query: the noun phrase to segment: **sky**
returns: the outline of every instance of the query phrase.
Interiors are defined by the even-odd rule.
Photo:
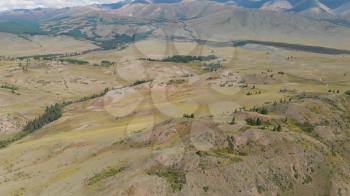
[[[69,7],[74,6],[91,4],[104,3],[112,3],[120,1],[121,0],[0,0],[0,10],[17,9],[26,9],[30,8],[47,7]]]

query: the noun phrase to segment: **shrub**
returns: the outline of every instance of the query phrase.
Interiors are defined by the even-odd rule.
[[[109,67],[110,66],[114,64],[115,63],[107,60],[103,60],[102,62],[101,60],[101,66]]]
[[[231,125],[235,124],[235,118],[234,116],[229,124],[231,124]]]
[[[3,140],[0,141],[0,149],[3,148],[7,147],[10,144],[21,139],[27,135],[29,134],[29,132],[25,132],[21,131],[23,132],[19,132],[10,137],[10,138]]]
[[[145,83],[149,82],[149,80],[138,80],[134,82],[131,86],[135,86]]]
[[[169,184],[173,192],[181,191],[181,188],[182,190],[184,184],[186,184],[186,178],[185,174],[182,170],[174,168],[175,167],[161,167],[163,168],[155,169],[148,171],[148,175],[155,175],[159,177],[164,178]]]
[[[209,188],[209,186],[204,186],[203,188],[204,192],[208,192]]]
[[[251,109],[251,111],[259,113],[264,115],[268,114],[268,112],[267,108],[263,107],[253,107],[255,108]]]
[[[105,95],[106,95],[109,90],[109,88],[105,88],[103,92],[91,95],[90,96],[86,96],[80,99],[75,101],[65,102],[64,101],[64,106],[74,103],[82,102],[85,101],[99,97],[101,97]]]
[[[281,125],[279,123],[276,127],[276,124],[273,129],[273,131],[280,132],[282,129]]]
[[[268,110],[264,107],[262,108],[258,111],[260,114],[267,114],[268,112]]]
[[[201,157],[206,156],[210,155],[209,154],[208,152],[202,151],[197,151],[196,154]]]
[[[223,66],[219,63],[206,63],[204,64],[203,65],[203,70],[210,71],[210,72],[215,71],[216,71]]]
[[[306,175],[302,183],[303,184],[307,184],[312,182],[312,177],[310,175]]]
[[[299,127],[305,132],[309,133],[313,131],[314,130],[314,126],[312,125],[308,122],[303,122],[305,123],[297,123],[298,128]]]
[[[2,84],[0,87],[1,88],[5,89],[9,89],[13,91],[18,90],[18,87],[17,87],[13,85],[6,84]]]
[[[260,118],[247,118],[246,120],[247,124],[253,126],[257,126],[262,125],[262,122]]]
[[[169,80],[167,83],[167,85],[177,85],[182,84],[186,82],[184,79],[171,79],[173,80]]]
[[[123,171],[126,168],[109,168],[107,169],[106,169],[101,172],[94,175],[93,177],[89,178],[87,184],[90,185],[96,184],[98,182],[102,180],[107,178],[112,177]]]
[[[193,113],[191,114],[184,114],[183,117],[186,118],[192,118],[193,119],[194,118],[194,114]]]
[[[350,96],[350,90],[349,90],[344,93],[349,96]]]

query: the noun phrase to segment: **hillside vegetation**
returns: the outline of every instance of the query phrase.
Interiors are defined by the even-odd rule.
[[[8,20],[2,21],[0,18],[0,32],[14,33],[17,34],[46,34],[42,31],[41,30],[39,25],[32,22],[21,20]]]

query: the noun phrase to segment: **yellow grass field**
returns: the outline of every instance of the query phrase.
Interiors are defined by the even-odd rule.
[[[88,61],[89,64],[81,65],[41,60],[31,61],[28,72],[18,67],[19,61],[0,61],[0,82],[16,86],[19,90],[0,89],[0,101],[1,113],[24,119],[32,119],[40,114],[47,105],[68,100],[73,100],[99,92],[106,88],[115,88],[104,96],[64,107],[63,117],[5,148],[0,150],[0,195],[127,195],[170,194],[166,179],[147,174],[155,159],[166,166],[186,160],[193,148],[206,149],[210,144],[203,142],[207,136],[197,138],[196,134],[206,130],[210,135],[216,127],[225,133],[233,130],[231,134],[242,134],[247,129],[244,121],[237,117],[237,125],[228,125],[232,118],[233,111],[237,110],[270,105],[306,92],[320,94],[343,94],[350,87],[350,55],[326,55],[251,46],[243,48],[202,46],[187,42],[170,42],[155,40],[147,40],[133,44],[122,50],[115,50],[94,52],[72,58]],[[139,58],[161,58],[177,54],[184,55],[216,55],[224,67],[212,72],[203,70],[200,62],[189,63],[151,62]],[[298,131],[287,134],[283,132],[277,136],[265,137],[264,132],[251,136],[260,138],[265,145],[278,141],[280,147],[284,140],[289,142],[294,135],[300,143],[307,141],[315,141],[309,136],[301,136]],[[206,182],[202,182],[204,174],[210,176],[225,175],[215,168],[211,168],[202,173],[189,173],[187,183],[182,190],[184,194],[194,186],[204,187]],[[243,154],[229,156],[218,149],[208,154],[222,161],[216,164],[230,165],[243,160],[251,164],[257,164]],[[21,126],[14,128],[7,125],[7,130],[1,133],[7,136],[19,131]],[[112,168],[125,168],[118,174],[109,176],[103,173]],[[198,120],[189,125],[190,120],[183,119],[183,114],[193,114]],[[104,59],[116,63],[108,67],[98,66]],[[213,179],[209,187],[220,187],[223,182]],[[187,126],[192,126],[193,136],[188,139],[186,130]],[[305,144],[305,148],[318,148],[319,143]],[[294,146],[283,152],[277,151],[281,157],[293,150]],[[10,118],[3,117],[1,122],[14,123]],[[147,80],[145,83],[133,86],[134,81]],[[213,164],[209,158],[205,166],[201,163],[204,168]],[[96,184],[88,185],[91,178],[97,180]],[[190,162],[186,167],[191,168],[196,163]],[[94,47],[82,44],[81,49]],[[191,147],[185,145],[188,140],[192,141]],[[237,163],[239,168],[245,168],[244,164]],[[316,189],[312,187],[303,193]],[[164,130],[158,135],[157,129]],[[272,113],[269,118],[277,118]],[[218,190],[218,195],[225,193]],[[193,161],[201,161],[198,157]],[[202,187],[197,193],[203,192]],[[284,139],[278,140],[280,135]],[[249,179],[251,174],[246,174]],[[200,181],[203,185],[197,185]]]

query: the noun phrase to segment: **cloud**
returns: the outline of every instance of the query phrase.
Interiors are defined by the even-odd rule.
[[[57,8],[68,7],[83,5],[93,4],[104,3],[112,3],[120,1],[121,0],[0,0],[0,10],[17,9],[26,9],[42,7],[53,7]]]

